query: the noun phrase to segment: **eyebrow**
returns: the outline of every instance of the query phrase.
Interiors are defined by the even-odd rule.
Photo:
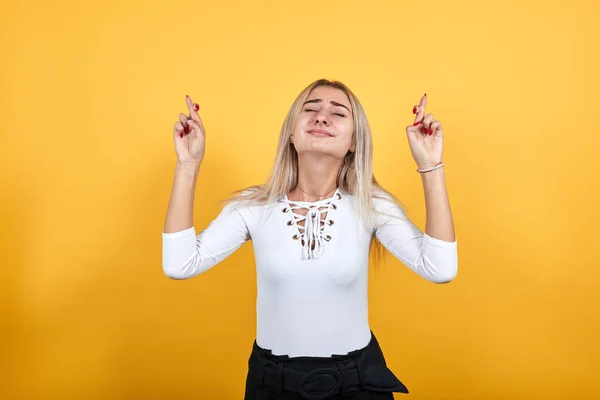
[[[312,99],[314,100],[309,100],[304,103],[304,105],[308,104],[309,103],[320,103],[324,100],[320,99]],[[350,110],[344,105],[340,103],[333,101],[329,101],[335,106],[340,106],[346,108],[350,113]]]

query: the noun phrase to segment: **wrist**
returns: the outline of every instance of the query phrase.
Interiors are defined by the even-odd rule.
[[[178,168],[194,169],[198,169],[200,167],[201,163],[201,161],[177,161],[177,164],[176,164]]]
[[[440,184],[444,184],[446,178],[445,175],[444,168],[440,168],[424,173],[419,173],[420,178],[422,183],[425,187],[434,187]]]
[[[434,171],[438,170],[444,167],[444,162],[440,161],[436,163],[427,163],[418,166],[417,172],[422,173],[430,173]]]
[[[192,175],[196,176],[199,172],[201,164],[201,163],[192,162],[188,162],[180,163],[182,162],[177,162],[176,167],[176,171],[177,173],[181,173],[187,175]]]

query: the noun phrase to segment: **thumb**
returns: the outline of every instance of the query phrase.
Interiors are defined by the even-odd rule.
[[[420,128],[420,125],[422,125],[423,121],[419,121],[414,123],[413,124],[406,127],[407,134],[408,133],[418,133]]]
[[[187,122],[191,130],[192,131],[193,131],[195,136],[197,137],[204,136],[204,127],[202,126],[202,122],[197,122],[193,120],[188,118]]]

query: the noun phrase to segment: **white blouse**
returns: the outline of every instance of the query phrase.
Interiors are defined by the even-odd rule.
[[[211,223],[197,234],[194,227],[173,233],[162,233],[163,252],[162,263],[165,275],[173,279],[188,279],[208,270],[233,253],[248,240],[252,240],[256,264],[257,290],[256,308],[257,316],[256,343],[278,355],[327,357],[333,354],[344,354],[367,345],[371,337],[368,315],[368,269],[370,242],[373,234],[396,257],[409,268],[424,278],[435,283],[449,282],[456,276],[458,262],[456,241],[448,242],[433,238],[419,230],[406,216],[401,208],[390,199],[374,199],[373,203],[378,211],[386,213],[375,226],[366,226],[357,216],[354,197],[338,189],[332,197],[316,202],[292,202],[284,195],[277,203],[266,205],[242,205],[234,203],[226,205]],[[297,212],[300,208],[308,210],[305,217]]]

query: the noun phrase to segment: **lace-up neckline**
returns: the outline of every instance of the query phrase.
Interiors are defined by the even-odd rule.
[[[314,202],[290,201],[286,193],[283,199],[285,206],[281,211],[285,213],[291,212],[293,219],[288,221],[288,226],[296,226],[297,232],[291,237],[295,240],[301,240],[302,248],[302,259],[315,259],[320,257],[324,250],[324,242],[332,239],[331,235],[327,234],[326,227],[334,224],[334,221],[329,214],[330,210],[337,210],[337,205],[333,202],[342,198],[340,191],[337,188],[333,195],[328,198]],[[306,209],[307,211],[306,215],[299,214],[293,210]],[[326,214],[326,219],[322,219],[322,214]],[[304,221],[304,225],[300,225],[301,221]]]

